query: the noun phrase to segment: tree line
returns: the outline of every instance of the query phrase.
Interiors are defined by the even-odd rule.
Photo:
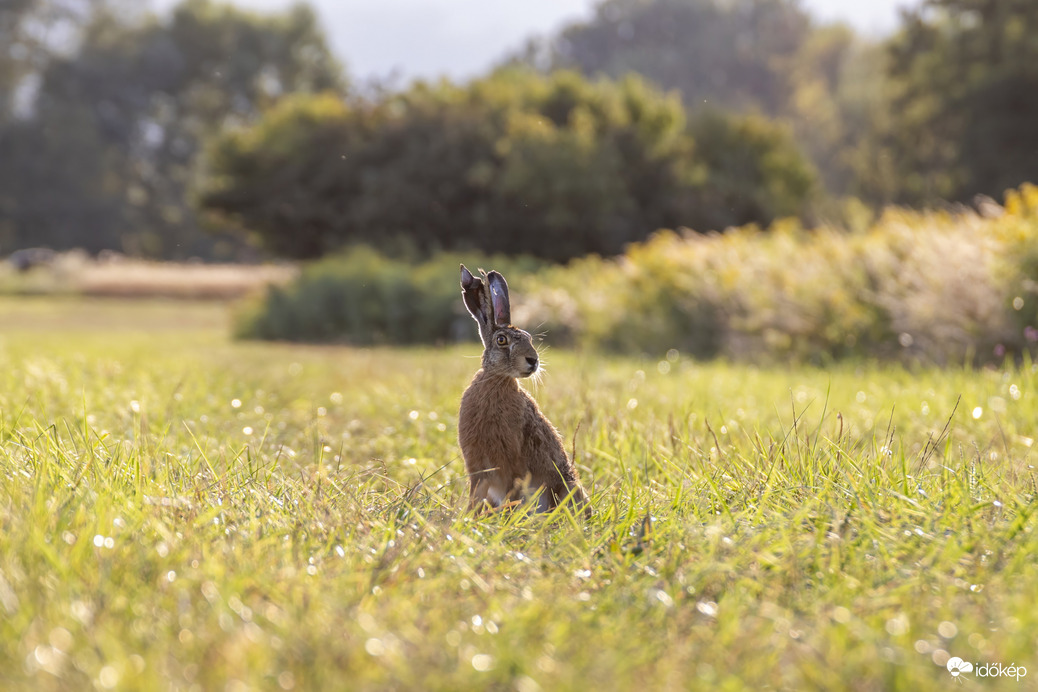
[[[526,70],[502,70],[462,87],[449,84],[423,85],[373,101],[346,102],[334,96],[303,97],[284,100],[253,127],[231,131],[216,140],[209,152],[207,178],[199,197],[201,206],[245,231],[251,231],[263,245],[281,256],[313,258],[355,241],[400,251],[468,247],[509,254],[530,254],[558,262],[589,253],[612,255],[656,228],[683,226],[718,228],[796,214],[813,188],[813,172],[781,129],[760,118],[703,114],[688,121],[677,96],[664,94],[633,75],[618,81],[589,81],[574,72],[556,71],[545,77]]]
[[[242,258],[259,249],[277,256],[314,257],[351,243],[366,242],[399,252],[471,248],[563,260],[588,253],[612,254],[661,227],[689,227],[703,231],[784,217],[843,221],[852,210],[894,204],[921,206],[992,196],[1038,176],[1038,5],[1030,0],[928,0],[904,14],[897,32],[882,40],[866,39],[844,26],[819,24],[794,0],[603,0],[589,19],[519,48],[489,74],[465,84],[418,82],[401,89],[359,89],[332,54],[315,13],[303,4],[273,15],[253,13],[213,0],[186,0],[162,17],[120,0],[9,0],[0,9],[0,251],[29,246],[118,250],[150,257]]]
[[[757,111],[791,126],[800,149],[818,169],[824,193],[831,197],[852,195],[875,207],[892,203],[920,206],[942,201],[968,201],[977,193],[1000,198],[1006,190],[1038,177],[1038,59],[1038,4],[1030,0],[923,0],[902,13],[900,25],[890,38],[870,40],[841,25],[818,25],[795,0],[604,0],[590,21],[571,25],[552,37],[532,42],[513,59],[547,69],[576,68],[586,74],[620,75],[633,70],[664,88],[678,90],[691,110],[707,103],[738,112]]]
[[[139,3],[104,0],[12,0],[0,8],[0,254],[20,246],[81,247],[91,252],[111,249],[151,258],[233,257],[246,247],[231,234],[207,232],[190,195],[204,142],[224,128],[251,122],[289,93],[346,93],[345,71],[331,53],[314,11],[301,4],[283,13],[263,15],[208,0],[186,0],[162,18],[141,10]]]

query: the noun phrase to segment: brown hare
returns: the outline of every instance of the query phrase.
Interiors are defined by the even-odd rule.
[[[529,333],[511,325],[508,286],[503,276],[496,271],[482,272],[478,278],[461,265],[461,284],[464,304],[477,323],[484,348],[481,366],[461,398],[458,438],[470,480],[470,509],[494,508],[537,496],[537,510],[550,511],[569,496],[588,515],[590,511],[587,496],[578,479],[575,467],[566,454],[560,434],[541,412],[535,401],[518,383],[517,378],[530,376],[539,369],[539,359]]]

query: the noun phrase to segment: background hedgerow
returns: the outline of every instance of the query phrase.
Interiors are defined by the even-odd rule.
[[[1035,349],[1038,338],[1038,187],[1026,186],[1008,194],[1005,208],[988,206],[984,215],[969,210],[920,212],[891,208],[867,230],[851,231],[829,227],[809,231],[792,222],[778,222],[766,232],[752,226],[709,235],[662,232],[615,260],[590,257],[544,273],[529,281],[517,320],[542,322],[550,335],[591,347],[658,354],[673,348],[702,357],[722,356],[742,360],[790,359],[824,362],[848,356],[946,363],[995,360]]]
[[[463,254],[438,254],[423,262],[394,261],[363,247],[310,266],[293,285],[272,288],[264,300],[252,304],[239,321],[239,335],[270,339],[364,343],[434,343],[473,336],[461,306],[455,274],[459,261],[503,270],[512,285],[515,323],[537,333],[547,332],[549,342],[629,353],[664,354],[672,348],[704,359],[719,356],[741,360],[794,360],[824,362],[847,357],[952,363],[995,360],[1036,349],[1038,337],[1038,186],[1008,192],[1005,207],[987,204],[983,214],[969,210],[918,212],[891,207],[872,225],[855,231],[829,227],[807,231],[793,221],[778,222],[766,231],[750,226],[718,234],[662,232],[613,259],[590,256],[557,268],[501,258],[474,259]]]
[[[306,266],[297,280],[287,286],[271,285],[263,299],[250,301],[241,307],[236,318],[236,333],[241,337],[291,341],[344,342],[355,344],[419,344],[458,340],[475,333],[460,301],[459,268],[463,260],[473,271],[480,266],[497,268],[509,275],[522,275],[534,271],[542,263],[528,258],[488,257],[481,261],[471,256],[441,253],[423,262],[391,258],[368,247],[359,246]]]
[[[563,70],[546,75],[512,67],[464,85],[417,83],[405,91],[372,100],[344,100],[333,93],[285,98],[246,128],[230,128],[210,143],[196,201],[213,222],[242,230],[268,251],[287,258],[314,259],[361,241],[390,252],[403,243],[423,251],[477,249],[484,254],[531,254],[550,261],[564,261],[593,252],[612,255],[658,228],[684,224],[707,230],[807,213],[816,188],[816,175],[784,127],[763,117],[722,113],[688,115],[676,94],[663,92],[632,74],[620,80],[591,79]]]

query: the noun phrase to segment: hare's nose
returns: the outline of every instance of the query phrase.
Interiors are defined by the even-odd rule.
[[[534,356],[535,357],[530,357],[526,357],[526,361],[530,367],[535,369],[538,364],[538,358]]]

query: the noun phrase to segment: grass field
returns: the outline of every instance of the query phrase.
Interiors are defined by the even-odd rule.
[[[7,690],[385,690],[934,689],[1035,689],[1038,684],[1038,541],[1033,441],[1038,435],[1038,375],[1029,363],[1000,370],[916,370],[867,366],[762,369],[673,358],[659,362],[546,352],[550,373],[535,392],[545,411],[572,444],[596,512],[590,521],[513,512],[473,519],[462,512],[468,485],[455,439],[458,398],[478,364],[478,345],[403,351],[231,343],[219,305],[43,299],[0,299],[0,688]],[[1020,678],[949,674],[948,657],[1028,669]]]

